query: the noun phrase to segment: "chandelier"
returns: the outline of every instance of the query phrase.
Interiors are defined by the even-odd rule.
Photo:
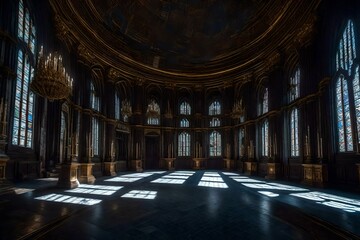
[[[124,118],[124,121],[127,121],[130,116],[131,118],[132,112],[132,107],[130,101],[128,99],[124,99],[126,100],[122,101],[121,111]]]
[[[146,116],[150,118],[159,118],[160,116],[160,109],[159,105],[154,101],[156,100],[151,100],[149,104],[148,105],[146,113]]]
[[[41,47],[38,58],[37,68],[31,83],[30,87],[33,92],[41,96],[50,100],[57,100],[67,98],[71,93],[72,88],[73,80],[66,72],[64,65],[63,67],[62,57],[56,53],[52,55],[51,53],[46,57],[44,56],[43,51],[43,47]]]
[[[234,105],[232,111],[232,116],[234,119],[238,119],[244,116],[245,112],[245,109],[242,103],[242,99],[238,100],[234,103]]]

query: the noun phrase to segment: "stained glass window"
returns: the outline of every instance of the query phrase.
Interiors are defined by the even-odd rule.
[[[27,7],[25,7],[23,0],[19,0],[18,21],[18,38],[25,43],[27,47],[28,46],[30,51],[31,51],[34,55],[35,51],[36,31],[29,11]]]
[[[24,43],[19,51],[18,50],[17,61],[15,94],[14,109],[14,113],[12,121],[12,144],[18,146],[31,148],[33,140],[33,119],[34,99],[34,95],[29,89],[29,85],[34,73],[32,62],[34,62],[34,55],[30,55],[26,53],[34,53],[35,45],[35,28],[29,11],[22,0],[19,0],[18,19],[18,35],[19,41]]]
[[[299,155],[299,121],[298,110],[297,108],[293,108],[290,115],[290,144],[291,156],[294,157],[298,157]]]
[[[360,79],[359,66],[357,66],[355,72],[355,74],[353,82],[354,101],[355,109],[356,120],[358,139],[358,143],[360,143]]]
[[[220,115],[221,113],[221,107],[220,102],[216,100],[217,101],[214,101],[210,104],[209,109],[209,115]]]
[[[92,120],[92,147],[93,155],[95,156],[99,155],[99,120],[97,118],[93,117]]]
[[[359,66],[354,66],[354,61],[356,54],[354,28],[353,22],[349,20],[346,26],[341,39],[340,39],[335,61],[336,65],[338,78],[336,80],[336,95],[335,99],[338,140],[338,148],[340,152],[353,151],[354,149],[354,134],[358,135],[358,144],[360,141],[360,110],[359,106],[360,102],[359,71]],[[357,132],[355,134],[352,127],[355,123]],[[355,74],[350,74],[355,67]],[[350,99],[354,99],[354,102],[350,101]]]
[[[179,134],[178,139],[178,156],[190,156],[190,134],[186,132],[183,132]]]
[[[268,125],[268,121],[267,119],[262,123],[261,128],[261,152],[262,156],[269,156],[269,132]]]
[[[90,82],[90,101],[91,107],[93,110],[100,111],[100,99],[96,94],[95,87],[93,83],[94,82]]]
[[[297,69],[294,74],[290,79],[289,88],[289,96],[290,102],[298,98],[300,94],[300,69]]]
[[[345,80],[343,74],[337,79],[336,90],[336,98],[337,116],[339,144],[339,148],[340,152],[349,151],[353,151],[351,123],[350,112],[349,99],[347,81]]]
[[[121,119],[120,116],[120,97],[117,91],[115,94],[115,119],[119,120]]]
[[[217,131],[212,131],[210,135],[209,153],[210,156],[221,156],[221,134]]]
[[[188,119],[184,118],[180,121],[180,127],[189,127],[189,123]]]
[[[183,115],[190,115],[191,113],[191,107],[189,103],[185,101],[181,103],[180,106],[180,114]]]

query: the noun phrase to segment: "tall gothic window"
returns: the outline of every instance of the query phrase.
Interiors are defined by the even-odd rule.
[[[95,156],[99,155],[99,120],[97,118],[93,117],[92,120],[92,147],[93,155]]]
[[[217,131],[212,131],[210,135],[209,153],[210,156],[221,156],[221,134]]]
[[[299,112],[297,108],[293,108],[290,115],[290,146],[291,156],[294,157],[298,157],[299,155],[299,121],[298,112]]]
[[[268,112],[268,88],[265,88],[259,98],[258,111],[259,115],[266,114],[264,113]]]
[[[34,95],[29,89],[29,85],[34,73],[34,67],[35,58],[34,54],[35,50],[35,42],[36,34],[34,25],[28,9],[24,4],[22,0],[19,1],[18,24],[18,40],[22,43],[18,52],[17,59],[15,98],[14,115],[12,121],[13,121],[12,130],[12,144],[18,146],[31,148],[33,141],[33,122],[34,100]]]
[[[221,113],[221,107],[220,102],[216,100],[217,101],[214,101],[210,104],[209,109],[209,115],[213,116],[214,115],[220,115]]]
[[[121,119],[120,116],[120,97],[118,92],[116,92],[115,95],[115,118],[116,120],[120,120]]]
[[[189,103],[185,101],[183,101],[180,105],[180,114],[183,115],[190,115],[191,113],[191,107]]]
[[[100,111],[100,98],[97,96],[94,84],[93,83],[92,81],[90,84],[90,101],[91,107],[93,110]]]
[[[355,138],[357,138],[357,143],[360,143],[360,110],[358,107],[360,104],[359,70],[359,65],[354,63],[356,56],[355,39],[353,22],[349,20],[341,37],[336,55],[336,79],[335,90],[336,96],[335,101],[337,126],[338,140],[338,146],[339,152],[354,151],[353,146],[355,142]]]
[[[221,134],[217,131],[215,130],[210,133],[209,144],[209,155],[212,156],[221,156]],[[210,104],[209,109],[209,115],[212,116],[220,115],[221,113],[221,106],[219,101],[215,100]],[[216,117],[213,117],[210,121],[210,127],[219,127],[221,124],[220,119]]]
[[[180,127],[184,127],[182,128],[186,127],[189,127],[189,120],[185,118],[181,119],[180,123]]]
[[[183,132],[179,134],[178,139],[178,156],[190,156],[190,134],[186,132]]]
[[[240,157],[244,156],[245,152],[245,132],[244,128],[240,128],[239,131],[239,136],[238,134],[239,140],[238,138],[239,151],[239,155]]]
[[[261,126],[261,152],[262,156],[269,156],[269,124],[267,119],[265,120],[264,120]]]
[[[300,96],[300,69],[298,68],[295,72],[293,76],[290,78],[289,89],[289,98],[290,102],[295,100],[296,99]]]

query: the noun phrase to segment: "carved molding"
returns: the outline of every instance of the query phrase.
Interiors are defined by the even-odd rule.
[[[84,62],[85,64],[90,66],[98,64],[97,63],[96,58],[93,53],[89,51],[86,47],[81,44],[79,44],[77,50],[77,52],[79,56]]]

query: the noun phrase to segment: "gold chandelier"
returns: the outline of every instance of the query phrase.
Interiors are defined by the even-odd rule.
[[[124,121],[127,121],[130,116],[131,118],[132,112],[132,107],[130,101],[127,99],[125,99],[122,103],[121,112],[124,118]]]
[[[35,93],[39,95],[52,101],[67,98],[71,93],[73,83],[73,79],[66,72],[65,68],[63,64],[61,55],[56,53],[52,55],[51,53],[46,57],[44,56],[43,51],[43,47],[41,47],[38,58],[37,68],[34,76],[30,85],[31,90]]]
[[[242,99],[238,100],[234,103],[234,105],[232,111],[232,118],[237,119],[239,119],[244,116],[245,112],[245,107],[243,106]]]
[[[159,105],[155,102],[156,101],[152,99],[148,105],[146,113],[146,116],[150,118],[159,118],[160,116],[160,109]]]

